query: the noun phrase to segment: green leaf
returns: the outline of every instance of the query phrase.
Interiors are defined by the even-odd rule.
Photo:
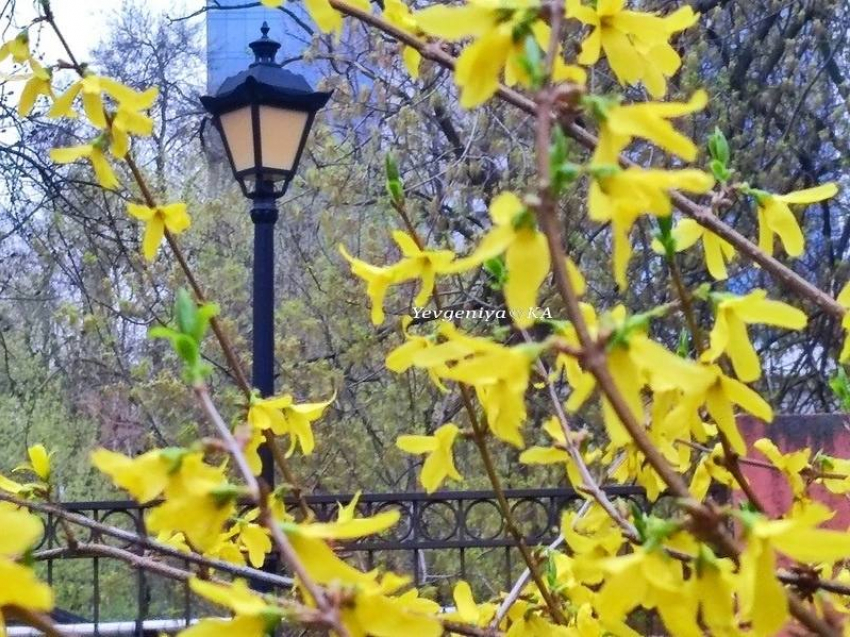
[[[160,453],[161,458],[165,460],[168,465],[168,474],[174,474],[179,470],[182,463],[183,459],[189,452],[187,449],[176,447],[169,447],[161,450]]]
[[[533,35],[529,32],[525,37],[523,44],[523,53],[518,60],[520,65],[528,76],[532,89],[539,89],[543,84],[545,80],[543,70],[543,52]]]
[[[673,226],[673,221],[672,216],[668,216],[664,217],[658,217],[657,220],[658,229],[655,234],[655,237],[664,249],[665,256],[668,261],[672,261],[675,255],[676,247],[675,239],[672,234]]]
[[[185,334],[178,334],[173,341],[174,347],[178,355],[186,365],[193,365],[197,363],[199,356],[199,346],[196,340]]]
[[[672,535],[681,528],[681,523],[675,520],[669,520],[653,516],[648,516],[645,520],[645,537],[644,546],[648,551],[663,546],[665,541]]]
[[[622,171],[622,168],[613,164],[603,165],[601,164],[590,168],[590,174],[596,179],[603,179],[617,174]]]
[[[829,381],[829,387],[838,400],[843,411],[850,411],[850,379],[843,367],[840,367],[835,374]]]
[[[635,527],[639,538],[642,542],[646,540],[646,515],[637,503],[631,500],[630,499],[629,504],[631,509]]]
[[[209,493],[219,506],[223,506],[243,494],[244,490],[238,486],[227,483],[223,483],[223,484],[212,489]]]
[[[716,127],[709,139],[708,144],[710,156],[721,165],[725,168],[729,165],[731,157],[728,141],[722,131]]]
[[[151,328],[150,327],[148,334],[150,338],[163,338],[173,342],[181,334],[173,329],[166,326],[156,326]]]
[[[676,352],[679,357],[684,358],[689,358],[690,348],[690,334],[688,330],[683,328],[680,332],[677,344]]]
[[[207,303],[197,309],[197,319],[195,329],[195,331],[191,334],[199,344],[202,341],[205,335],[211,320],[213,318],[219,314],[219,305],[212,303]]]
[[[489,286],[495,290],[501,290],[507,282],[507,269],[503,260],[502,257],[494,257],[484,262],[483,268],[490,277]]]
[[[208,303],[198,307],[192,296],[186,290],[182,289],[176,293],[174,309],[176,326],[159,326],[149,329],[150,338],[163,338],[169,340],[172,346],[184,365],[183,376],[187,383],[194,384],[202,382],[211,372],[212,368],[202,361],[200,351],[202,341],[213,317],[218,314],[219,310],[217,304]]]
[[[586,95],[582,97],[581,103],[584,107],[597,122],[602,122],[607,120],[609,110],[621,102],[621,97],[617,96],[613,97],[609,96],[591,95]]]
[[[719,181],[725,183],[728,178],[728,172],[725,166],[719,160],[713,159],[709,165],[711,171],[714,177]]]
[[[556,551],[547,551],[547,582],[550,589],[556,589],[558,584],[557,571],[557,564],[555,560]]]
[[[178,331],[183,334],[195,334],[197,329],[197,306],[194,300],[186,290],[182,288],[176,293],[174,310]]]
[[[576,180],[582,171],[582,167],[568,161],[570,150],[570,143],[560,126],[556,126],[553,131],[553,137],[550,152],[550,160],[551,186],[552,192],[555,197],[559,196],[567,186]]]
[[[385,156],[386,184],[386,189],[389,196],[395,204],[401,204],[404,200],[404,195],[403,184],[401,180],[397,164],[391,153]]]

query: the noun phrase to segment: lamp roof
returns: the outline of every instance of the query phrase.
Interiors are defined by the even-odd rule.
[[[268,37],[269,27],[265,21],[261,29],[262,37],[249,44],[255,55],[255,60],[247,69],[228,78],[223,82],[214,96],[201,96],[201,102],[208,111],[215,116],[253,103],[290,108],[315,112],[324,106],[331,96],[330,92],[314,91],[304,77],[285,69],[274,60],[281,45]]]

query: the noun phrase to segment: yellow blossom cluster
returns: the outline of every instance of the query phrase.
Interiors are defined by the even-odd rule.
[[[259,446],[268,437],[289,437],[285,458],[314,453],[314,426],[333,402],[297,403],[291,394],[261,398],[246,388],[247,407],[232,427],[220,424],[218,445],[157,449],[131,457],[101,448],[92,453],[92,464],[148,509],[145,526],[163,543],[213,559],[259,568],[276,549],[294,572],[296,594],[286,599],[260,595],[243,582],[191,577],[193,593],[227,609],[231,618],[203,619],[182,633],[189,637],[270,634],[284,619],[316,624],[358,637],[440,636],[459,623],[516,637],[634,635],[635,611],[656,613],[672,635],[775,635],[794,616],[812,625],[850,615],[849,602],[817,578],[849,581],[850,534],[822,527],[833,513],[813,500],[810,486],[821,485],[834,494],[850,493],[850,461],[807,449],[783,453],[767,438],[748,446],[736,423],[740,412],[771,422],[774,408],[750,385],[763,378],[759,352],[763,329],[804,330],[809,320],[802,308],[770,298],[764,289],[721,288],[737,255],[753,250],[722,222],[724,201],[753,202],[761,256],[773,260],[776,238],[791,259],[805,253],[805,238],[792,206],[825,201],[839,192],[831,182],[782,195],[728,178],[728,149],[709,147],[716,165],[701,168],[698,145],[678,128],[681,117],[702,116],[710,96],[700,89],[684,101],[662,101],[682,60],[674,40],[699,20],[689,5],[654,14],[624,0],[468,0],[413,9],[401,0],[385,0],[378,18],[367,0],[304,0],[307,10],[322,31],[341,34],[344,14],[374,17],[400,40],[404,65],[418,79],[426,46],[450,58],[461,107],[478,108],[506,87],[540,105],[538,153],[584,197],[587,218],[610,227],[613,278],[621,292],[628,289],[633,227],[647,219],[659,225],[654,250],[674,266],[676,254],[701,243],[707,272],[715,282],[682,292],[672,302],[637,313],[613,302],[604,310],[554,228],[561,201],[552,177],[540,174],[540,183],[494,193],[486,202],[491,225],[474,246],[427,247],[408,218],[405,231],[392,232],[398,261],[376,266],[340,249],[353,274],[365,283],[374,325],[383,324],[389,290],[411,282],[419,287],[411,303],[441,309],[440,277],[457,279],[484,266],[510,313],[511,323],[485,334],[448,320],[422,327],[401,311],[402,343],[387,354],[386,367],[399,374],[424,371],[440,392],[460,391],[468,412],[396,440],[398,450],[423,458],[418,480],[428,493],[464,479],[454,450],[472,438],[487,463],[491,437],[525,465],[561,465],[568,480],[586,499],[580,512],[565,511],[559,528],[566,550],[550,547],[526,558],[532,577],[514,596],[476,600],[468,582],[455,582],[450,609],[421,594],[407,578],[391,572],[358,570],[335,551],[335,543],[384,533],[399,521],[397,510],[358,518],[359,493],[333,520],[295,519],[254,477],[260,473]],[[132,138],[151,135],[157,90],[129,87],[81,66],[71,84],[56,90],[53,71],[33,58],[26,31],[0,46],[0,60],[28,66],[18,112],[29,117],[41,97],[49,101],[48,118],[84,117],[96,135],[85,145],[52,150],[53,161],[64,164],[87,158],[102,188],[121,186],[113,162],[131,161]],[[0,545],[0,634],[4,609],[50,610],[53,595],[22,562],[42,531],[35,517],[2,503]],[[772,518],[754,502],[738,508],[708,501],[713,486],[747,490],[740,465],[749,460],[788,482],[795,499],[789,511]],[[194,391],[206,392],[199,346],[214,309],[185,301],[174,328],[159,329],[194,366],[190,379]],[[190,228],[185,203],[159,204],[147,198],[127,205],[128,215],[145,223],[142,251],[152,261],[164,237]],[[549,163],[563,113],[571,123],[579,114],[598,128],[595,149],[580,163],[556,166]],[[25,484],[0,475],[0,488],[13,502],[52,498],[51,456],[36,444],[19,470],[35,477]],[[642,486],[651,502],[670,491],[678,498],[663,518],[618,506],[590,487],[596,479]],[[632,103],[590,93],[586,78],[603,60],[622,87],[643,87],[654,101]],[[540,318],[535,312],[551,277],[566,316]],[[679,317],[690,333],[675,352],[663,344],[665,331]],[[630,160],[646,147],[660,150],[657,166],[645,167]],[[682,193],[695,198],[688,218],[671,223]],[[835,300],[846,311],[841,327],[850,335],[850,283]],[[528,408],[531,394],[553,403],[550,413]],[[562,20],[577,38],[565,46]],[[849,335],[838,360],[850,360]],[[786,585],[797,576],[806,580],[796,590]],[[261,0],[265,7],[278,8],[283,0]],[[580,418],[590,425],[579,431],[572,424]],[[240,496],[253,500],[250,507],[238,507]],[[703,339],[698,318],[711,327]]]

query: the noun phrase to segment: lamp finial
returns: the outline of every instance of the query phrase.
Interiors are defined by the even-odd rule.
[[[255,56],[255,60],[254,65],[259,64],[266,64],[271,65],[276,64],[275,58],[277,53],[281,46],[278,42],[269,38],[268,34],[270,30],[268,23],[264,21],[261,28],[262,37],[249,44]]]

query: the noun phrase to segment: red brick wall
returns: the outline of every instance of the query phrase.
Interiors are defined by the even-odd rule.
[[[760,438],[770,438],[783,453],[809,448],[813,453],[819,450],[831,456],[850,459],[850,418],[840,415],[780,415],[770,425],[751,417],[740,417],[737,421],[748,446]],[[743,471],[770,514],[777,515],[783,513],[791,506],[791,492],[784,477],[768,469],[743,465]],[[850,526],[850,498],[831,494],[820,486],[815,484],[810,491],[816,498],[836,511],[836,516],[825,526],[846,531]],[[766,460],[757,450],[750,450],[750,457]]]

